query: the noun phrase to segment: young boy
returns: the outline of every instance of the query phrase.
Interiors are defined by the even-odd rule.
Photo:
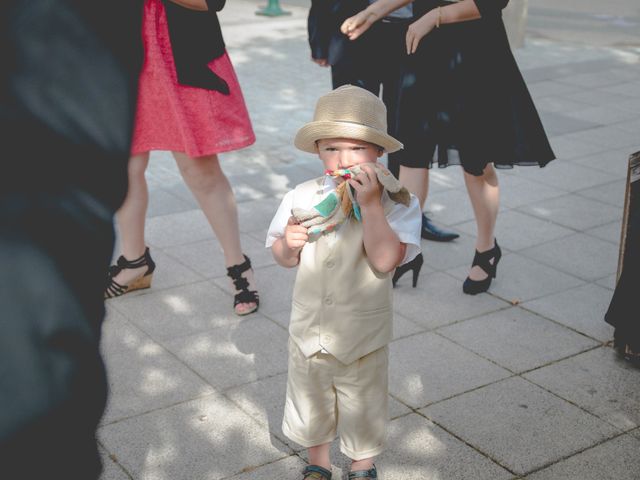
[[[404,189],[393,188],[395,179],[376,162],[385,151],[396,151],[403,145],[387,133],[385,106],[378,97],[361,88],[347,84],[318,99],[313,121],[300,129],[295,138],[296,148],[319,155],[328,174],[323,177],[302,183],[285,196],[270,226],[266,244],[279,264],[289,268],[299,266],[294,287],[290,328],[288,381],[283,426],[284,435],[308,449],[309,465],[303,470],[304,480],[331,480],[330,444],[338,432],[341,442],[341,451],[352,459],[350,478],[378,478],[373,458],[382,451],[386,433],[388,388],[388,344],[392,339],[391,274],[397,266],[413,259],[420,251],[421,212],[417,199]],[[392,190],[385,190],[378,179]]]

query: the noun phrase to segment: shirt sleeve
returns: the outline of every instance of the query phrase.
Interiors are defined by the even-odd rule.
[[[504,9],[508,3],[509,0],[474,0],[475,3],[480,13],[481,17],[488,17],[493,16],[500,15],[502,9]]]
[[[402,260],[401,264],[409,262],[421,252],[421,230],[422,212],[417,198],[412,193],[409,207],[394,202],[391,210],[386,217],[391,228],[398,236],[399,240],[407,246],[404,259]]]
[[[287,193],[282,200],[280,205],[268,229],[265,246],[266,248],[270,248],[277,239],[283,236],[286,226],[291,215],[291,211],[293,204],[293,197],[294,191],[292,190]]]

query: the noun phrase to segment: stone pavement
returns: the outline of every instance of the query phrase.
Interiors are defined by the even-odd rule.
[[[391,416],[388,449],[377,461],[382,480],[528,479],[632,480],[640,477],[640,372],[620,362],[609,345],[613,330],[602,320],[614,288],[628,155],[640,148],[640,50],[637,46],[595,47],[535,37],[515,52],[559,159],[546,168],[526,167],[500,171],[502,203],[496,232],[505,253],[490,293],[472,297],[461,293],[461,283],[472,259],[475,227],[459,167],[431,171],[431,193],[426,207],[437,222],[462,234],[452,244],[423,243],[425,262],[416,290],[404,276],[395,291],[395,340],[391,345]],[[264,246],[265,231],[283,193],[300,181],[321,174],[320,161],[293,148],[292,139],[297,128],[310,119],[316,98],[329,90],[329,71],[310,63],[306,37],[306,2],[284,3],[293,15],[274,19],[254,16],[259,1],[233,0],[220,15],[227,43],[248,103],[258,139],[255,146],[220,157],[238,198],[243,247],[254,263],[262,301],[260,313],[241,319],[231,314],[232,298],[220,248],[167,153],[154,154],[148,174],[151,193],[147,237],[158,266],[152,289],[109,301],[102,346],[111,386],[110,402],[98,432],[106,468],[102,480],[299,479],[305,453],[284,437],[280,429],[286,376],[287,318],[294,272],[277,266]],[[346,478],[347,459],[334,448],[335,478]]]

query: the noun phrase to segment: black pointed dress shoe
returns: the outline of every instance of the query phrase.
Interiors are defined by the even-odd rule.
[[[427,216],[423,212],[422,219],[422,225],[421,236],[423,239],[442,242],[448,242],[453,240],[459,237],[459,234],[452,232],[448,232],[440,229],[433,224]]]

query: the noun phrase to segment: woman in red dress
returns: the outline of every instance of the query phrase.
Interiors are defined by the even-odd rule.
[[[235,197],[228,181],[219,164],[218,154],[239,149],[254,143],[255,137],[236,75],[226,51],[216,12],[222,9],[226,0],[145,0],[143,22],[144,64],[140,75],[135,125],[129,165],[129,192],[117,216],[123,254],[110,269],[105,298],[111,298],[141,288],[149,287],[155,266],[144,238],[145,217],[148,204],[148,192],[145,176],[150,150],[164,150],[172,152],[181,174],[203,211],[222,247],[228,272],[236,289],[234,311],[242,316],[257,310],[259,299],[253,284],[253,274],[249,259],[242,253]]]

